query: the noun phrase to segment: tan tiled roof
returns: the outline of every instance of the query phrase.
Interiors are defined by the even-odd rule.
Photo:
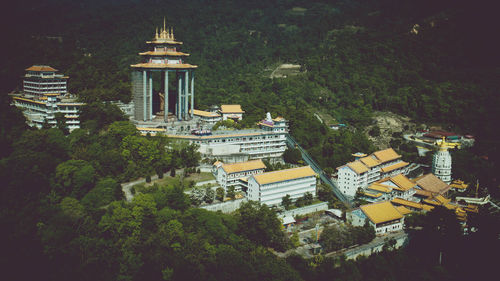
[[[368,189],[377,191],[385,193],[389,193],[392,189],[392,188],[383,184],[379,183],[374,183],[370,185],[369,184]]]
[[[265,169],[266,167],[264,163],[259,159],[260,160],[255,160],[244,162],[229,164],[222,164],[222,167],[225,172],[229,174],[231,173],[235,173],[239,172],[246,171],[261,169]]]
[[[241,105],[237,104],[234,104],[230,105],[221,105],[221,110],[219,110],[223,113],[243,113],[245,112],[241,109]]]
[[[395,208],[403,215],[409,214],[413,212],[409,209],[403,206],[396,206]]]
[[[53,68],[49,66],[43,65],[34,65],[26,69],[26,71],[34,71],[41,72],[46,71],[55,72],[59,70]]]
[[[258,183],[262,185],[272,183],[302,178],[313,176],[317,176],[310,166],[305,166],[303,167],[295,168],[276,171],[264,173],[263,174],[253,175],[253,176]]]
[[[414,194],[428,197],[430,197],[432,196],[432,193],[428,191],[417,188],[415,189],[416,191],[416,193]]]
[[[398,154],[391,148],[389,148],[384,150],[378,151],[373,153],[381,163],[382,163],[397,159],[401,157],[402,156]]]
[[[406,166],[410,164],[407,162],[402,161],[395,164],[385,167],[381,168],[381,170],[384,174],[385,173],[401,168]]]
[[[406,200],[399,198],[395,198],[391,200],[392,203],[405,206],[428,211],[433,209],[434,207],[427,205]]]
[[[286,121],[283,117],[279,116],[275,118],[272,120],[276,122]]]
[[[171,51],[145,51],[147,52],[142,52],[138,54],[140,55],[144,55],[161,56],[189,56],[189,54],[181,52]]]
[[[399,174],[395,176],[390,178],[391,181],[403,190],[408,190],[414,187],[416,184],[402,174]]]
[[[213,112],[204,111],[195,109],[194,108],[193,113],[194,115],[206,117],[220,117],[220,114]],[[191,112],[191,110],[188,111]]]
[[[363,194],[370,197],[377,198],[383,195],[380,193],[379,193],[363,192]]]
[[[352,169],[352,170],[358,174],[361,174],[368,171],[369,170],[364,164],[359,161],[355,161],[347,164],[348,167]]]
[[[188,64],[169,64],[151,63],[141,63],[137,64],[131,65],[131,67],[138,68],[156,68],[175,69],[187,69],[196,68],[199,66]]]
[[[424,190],[429,191],[433,193],[437,193],[442,194],[446,192],[450,189],[450,186],[431,173],[430,173],[418,178],[416,181],[417,185],[421,187]]]
[[[404,216],[388,201],[381,202],[359,206],[360,208],[370,220],[375,224],[386,222],[402,218]]]
[[[371,156],[367,156],[367,157],[360,158],[360,161],[365,165],[370,168],[374,167],[380,164],[380,162],[372,157]]]

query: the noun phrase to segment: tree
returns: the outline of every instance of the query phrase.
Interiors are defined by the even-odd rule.
[[[95,180],[96,175],[93,166],[89,163],[83,160],[69,160],[63,163],[62,163],[57,166],[55,175],[54,180],[58,191],[60,195],[65,196],[70,195],[76,198],[81,198],[93,187]]]
[[[224,188],[220,187],[219,186],[216,190],[216,199],[220,201],[223,201],[225,193]]]
[[[292,164],[297,164],[302,160],[302,156],[300,150],[296,148],[287,148],[283,154],[283,158],[285,162]]]
[[[288,194],[282,198],[282,205],[286,210],[290,210],[289,209],[292,203],[291,198],[292,197]]]
[[[227,197],[228,197],[233,200],[234,200],[236,195],[235,191],[235,187],[233,186],[229,186],[227,189]]]
[[[95,187],[88,192],[81,200],[82,204],[89,208],[98,208],[106,205],[114,201],[123,199],[123,193],[121,185],[115,180],[109,177],[107,177],[98,181]]]
[[[205,189],[204,201],[209,204],[213,202],[214,201],[215,191],[209,186],[208,185]]]

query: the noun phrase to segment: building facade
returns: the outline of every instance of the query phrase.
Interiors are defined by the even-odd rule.
[[[451,177],[452,171],[452,159],[451,155],[448,150],[448,145],[447,145],[444,137],[443,137],[438,150],[433,156],[432,167],[432,173],[440,179],[447,184],[450,184],[452,179]]]
[[[264,163],[260,160],[255,160],[237,163],[230,164],[226,164],[219,161],[215,162],[214,165],[213,173],[217,181],[226,191],[230,186],[234,186],[236,191],[242,191],[242,184],[239,179],[247,178],[250,176],[263,173],[266,167]]]
[[[248,200],[257,201],[263,204],[272,205],[277,205],[281,204],[283,196],[290,195],[291,199],[295,200],[303,196],[308,192],[315,196],[316,196],[316,177],[317,175],[310,166],[301,167],[264,173],[250,176],[248,179],[248,191],[247,189]]]
[[[401,160],[401,155],[398,154],[391,148],[379,151],[378,151],[368,156],[363,157],[337,168],[338,172],[338,183],[340,191],[347,196],[354,197],[357,191],[362,188],[366,187],[370,184],[383,178],[390,177],[400,174],[408,174],[408,163]]]
[[[67,127],[70,131],[80,127],[79,115],[80,107],[85,104],[76,101],[78,100],[67,93],[67,81],[68,77],[61,74],[57,74],[57,70],[49,66],[43,65],[35,65],[26,69],[26,73],[23,80],[23,92],[19,94],[14,94],[13,99],[14,105],[21,109],[29,125],[41,128],[45,123],[54,128],[57,124],[57,114],[61,115]]]

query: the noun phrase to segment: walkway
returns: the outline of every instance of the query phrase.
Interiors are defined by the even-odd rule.
[[[287,134],[286,137],[288,146],[292,148],[297,148],[300,150],[303,160],[319,175],[322,182],[327,185],[331,187],[333,191],[337,198],[349,207],[351,207],[352,203],[351,199],[342,194],[339,189],[335,182],[330,179],[330,178],[322,169],[312,158],[306,150],[301,147],[298,143],[291,135]]]

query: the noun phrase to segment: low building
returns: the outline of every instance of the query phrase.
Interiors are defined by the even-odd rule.
[[[213,125],[218,122],[222,120],[222,118],[220,114],[216,112],[205,111],[194,109],[193,112],[194,116],[198,117],[202,123],[206,124]]]
[[[222,116],[222,120],[233,119],[231,120],[237,121],[242,120],[242,119],[244,112],[239,104],[232,104],[230,105],[221,105],[220,109],[220,113]]]
[[[408,167],[409,163],[405,162],[400,159],[401,155],[397,154],[392,148],[387,149],[375,152],[368,156],[360,158],[337,168],[338,172],[338,183],[340,191],[347,196],[354,197],[357,191],[361,188],[367,187],[371,183],[375,182],[383,178],[390,177],[400,174],[406,174],[409,172]]]
[[[366,220],[375,229],[375,233],[378,235],[384,234],[390,232],[399,231],[403,229],[404,221],[404,217],[402,213],[388,201],[384,201],[376,203],[363,205],[347,214],[347,219],[353,226],[363,226]]]
[[[247,192],[249,200],[258,201],[263,204],[272,205],[280,205],[283,197],[289,194],[292,200],[302,197],[308,192],[315,196],[316,194],[316,174],[309,165],[302,167],[276,171],[253,175],[248,178],[248,188]]]
[[[28,125],[41,128],[45,123],[54,128],[57,124],[56,115],[59,114],[63,117],[67,127],[70,131],[80,127],[79,115],[80,109],[84,104],[78,101],[73,97],[67,93],[67,81],[68,77],[61,74],[56,74],[57,70],[49,66],[41,65],[35,65],[26,69],[26,73],[23,80],[23,93],[12,95],[14,105],[22,110],[24,115],[27,119]]]
[[[255,160],[237,163],[230,164],[226,164],[219,161],[214,163],[215,171],[214,175],[217,181],[226,191],[230,186],[234,186],[236,191],[242,190],[242,186],[240,182],[241,179],[245,179],[252,175],[260,174],[264,173],[266,167],[264,163],[260,160]]]

